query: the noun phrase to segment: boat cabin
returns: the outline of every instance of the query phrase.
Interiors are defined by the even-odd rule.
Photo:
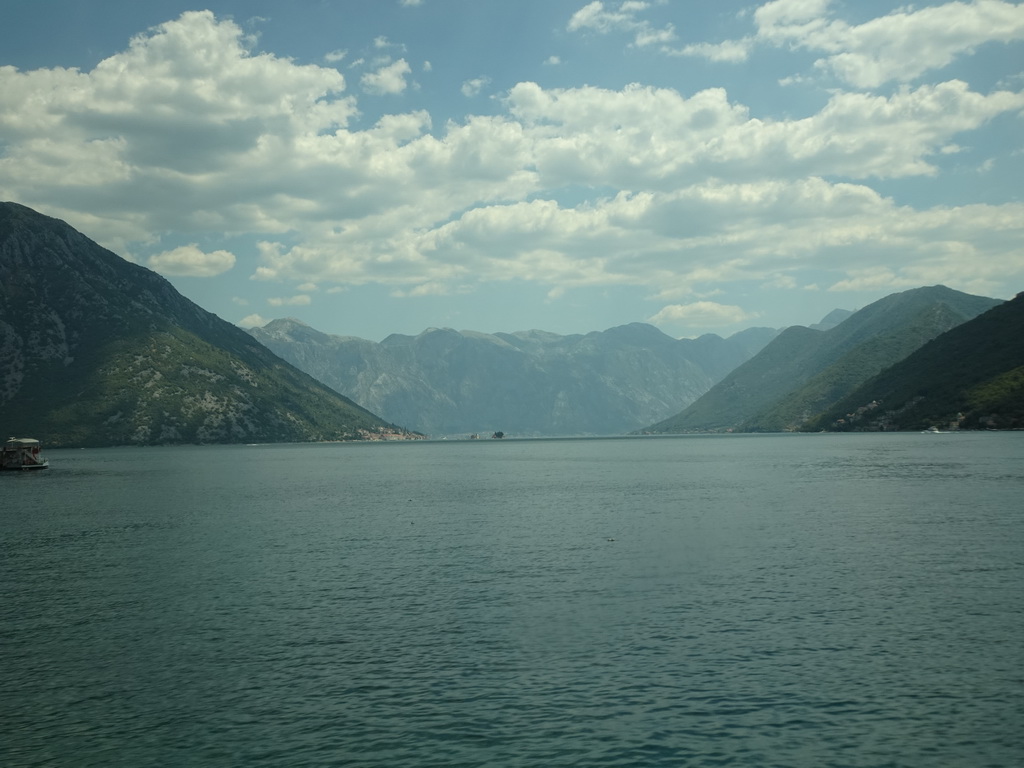
[[[0,470],[20,470],[43,469],[48,468],[48,461],[41,456],[41,445],[38,440],[30,438],[12,438],[7,440],[0,449]]]

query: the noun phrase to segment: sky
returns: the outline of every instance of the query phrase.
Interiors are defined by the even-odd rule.
[[[157,271],[198,305],[244,328],[291,316],[328,333],[376,340],[438,326],[492,333],[536,329],[569,335],[645,321],[676,337],[815,323],[834,308],[857,309],[894,292],[934,284],[1008,300],[1024,287],[1024,4],[997,0],[897,3],[874,0],[594,0],[214,0],[196,5],[170,0],[0,0],[0,197],[60,218],[119,255]]]

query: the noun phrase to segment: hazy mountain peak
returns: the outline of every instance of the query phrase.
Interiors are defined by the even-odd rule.
[[[495,432],[519,435],[619,434],[649,423],[648,415],[670,414],[690,402],[727,372],[759,349],[755,335],[737,342],[714,337],[701,344],[689,344],[673,339],[647,323],[633,323],[583,335],[563,335],[537,330],[493,334],[431,327],[416,336],[390,335],[379,344],[344,342],[333,336],[329,343],[310,337],[284,339],[254,328],[251,333],[278,353],[317,378],[388,418],[434,435]]]
[[[658,328],[650,324],[641,322],[634,322],[610,328],[603,332],[607,337],[635,343],[671,344],[677,342],[678,340],[666,334]]]
[[[272,320],[263,326],[265,329],[272,330],[276,328],[289,327],[293,327],[295,326],[309,328],[310,326],[297,318],[291,317],[285,317]]]
[[[854,311],[837,308],[828,313],[820,322],[809,326],[811,329],[824,331],[835,327],[853,315]]]

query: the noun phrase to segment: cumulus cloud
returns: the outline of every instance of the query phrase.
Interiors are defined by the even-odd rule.
[[[147,262],[149,267],[162,274],[172,276],[212,277],[223,273],[233,268],[236,261],[235,255],[227,251],[221,250],[205,253],[194,244],[192,244],[151,256]]]
[[[287,306],[308,306],[312,304],[312,300],[310,296],[305,294],[301,294],[290,297],[273,297],[268,299],[267,302],[270,306],[278,307]]]
[[[656,314],[648,318],[648,322],[658,326],[671,325],[682,325],[695,328],[709,328],[733,325],[753,319],[756,315],[746,312],[740,306],[724,305],[708,301],[700,301],[689,304],[680,304],[665,306]]]
[[[374,72],[365,73],[361,79],[361,84],[364,91],[368,93],[377,95],[396,94],[403,92],[407,88],[406,76],[412,72],[411,68],[404,58],[381,67]]]
[[[1024,276],[1024,204],[939,205],[922,211],[875,192],[876,180],[932,176],[969,134],[999,116],[1021,114],[1024,94],[1007,89],[980,94],[958,80],[897,88],[886,96],[838,90],[808,114],[768,119],[716,87],[690,93],[644,86],[549,89],[528,81],[511,87],[492,115],[474,115],[436,127],[423,110],[384,115],[353,128],[357,106],[338,70],[251,52],[235,23],[196,11],[149,31],[91,70],[0,68],[0,198],[36,203],[119,252],[157,250],[164,231],[201,242],[220,233],[260,239],[249,273],[254,280],[288,282],[276,307],[310,300],[308,286],[379,284],[404,297],[459,292],[486,282],[531,281],[554,296],[572,287],[630,285],[684,308],[722,281],[772,282],[800,267],[812,267],[821,286],[848,291],[859,286],[948,283],[982,292]],[[781,3],[760,8],[765,26],[827,28],[827,3]],[[597,4],[575,22],[579,30],[621,29],[640,21],[645,3]],[[230,269],[225,253],[196,250],[153,258],[175,268]],[[374,72],[361,85],[380,94],[402,92],[409,66],[402,59]]]
[[[614,32],[627,32],[633,34],[633,46],[642,47],[658,43],[667,44],[676,38],[674,27],[670,23],[661,28],[654,27],[649,21],[638,18],[638,14],[649,9],[652,3],[633,0],[607,5],[599,0],[595,0],[574,13],[568,22],[567,29],[571,32],[590,31],[602,34]]]
[[[420,297],[429,296],[448,296],[456,294],[470,292],[471,289],[466,286],[454,286],[445,282],[436,282],[432,281],[417,285],[408,290],[400,289],[395,289],[391,291],[390,295],[396,298]]]
[[[487,86],[490,82],[490,78],[486,77],[479,77],[464,82],[461,87],[461,93],[467,97],[474,97],[480,94],[483,88]]]
[[[889,81],[912,82],[928,71],[944,68],[960,56],[971,53],[979,46],[989,42],[1007,43],[1024,39],[1024,5],[996,0],[960,1],[922,8],[904,7],[860,24],[851,24],[837,17],[831,0],[774,0],[757,8],[753,15],[757,33],[742,40],[692,44],[674,52],[719,61],[744,62],[757,44],[823,53],[814,66],[858,88],[875,88]]]
[[[1005,92],[982,95],[971,91],[965,83],[955,81],[898,92],[890,97],[838,92],[819,113],[807,118],[767,122],[751,117],[745,107],[730,102],[723,89],[710,89],[686,98],[674,90],[632,86],[617,92],[588,87],[547,91],[532,83],[522,83],[511,89],[507,102],[510,112],[533,131],[536,164],[551,184],[570,182],[613,185],[623,188],[676,185],[710,174],[721,177],[737,174],[796,176],[837,174],[857,178],[910,176],[934,172],[928,158],[940,152],[955,134],[979,127],[997,115],[1024,109],[1024,94]]]
[[[258,314],[253,313],[240,320],[237,324],[239,327],[246,328],[261,327],[267,324],[268,320]]]
[[[224,204],[226,187],[265,188],[280,149],[299,138],[343,128],[355,112],[354,101],[342,95],[346,80],[336,69],[301,65],[267,54],[251,55],[240,28],[205,11],[187,13],[131,40],[129,49],[102,61],[90,72],[58,68],[21,72],[11,67],[0,67],[0,139],[7,147],[0,159],[0,189],[11,199],[33,200],[25,191],[36,188],[38,197],[46,199],[50,211],[100,234],[106,246],[125,251],[131,242],[148,242],[156,232],[174,230],[178,233],[251,230],[256,217],[260,229],[287,230],[291,223],[273,223],[272,211],[253,206],[250,195],[237,195],[233,204]],[[117,217],[92,214],[102,189],[103,209],[119,211]]]
[[[741,40],[727,41],[719,43],[700,43],[690,44],[680,49],[666,51],[673,55],[696,56],[704,58],[714,62],[738,63],[746,61],[749,57],[754,44],[754,38],[746,38]]]

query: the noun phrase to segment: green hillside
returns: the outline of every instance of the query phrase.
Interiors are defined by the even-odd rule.
[[[240,329],[184,299],[165,279],[104,249],[64,223],[9,202],[0,205],[0,426],[7,434],[34,436],[52,446],[336,440],[355,439],[392,428],[379,418],[284,362]]]
[[[918,314],[908,317],[905,324],[891,330],[869,337],[852,347],[837,360],[809,379],[804,385],[784,394],[767,410],[743,422],[739,427],[740,431],[784,431],[798,428],[894,362],[902,359],[936,336],[938,329],[953,328],[964,320],[962,315],[945,304],[940,303],[921,310]]]
[[[798,326],[788,328],[751,359],[741,365],[681,413],[646,430],[657,433],[700,431],[779,431],[796,429],[878,372],[895,363],[931,339],[997,305],[998,300],[961,293],[940,285],[890,295],[860,310],[831,329],[820,331]]]
[[[748,414],[755,414],[768,407],[791,388],[793,377],[803,380],[810,377],[816,370],[814,361],[819,352],[825,333],[800,326],[794,326],[786,329],[753,358],[737,368],[680,414],[654,425],[645,431],[656,433],[668,433],[692,431],[723,431],[738,427]]]
[[[1017,429],[1024,428],[1024,293],[931,341],[900,362],[887,369],[809,423],[806,429],[863,430],[902,430],[940,427]]]

